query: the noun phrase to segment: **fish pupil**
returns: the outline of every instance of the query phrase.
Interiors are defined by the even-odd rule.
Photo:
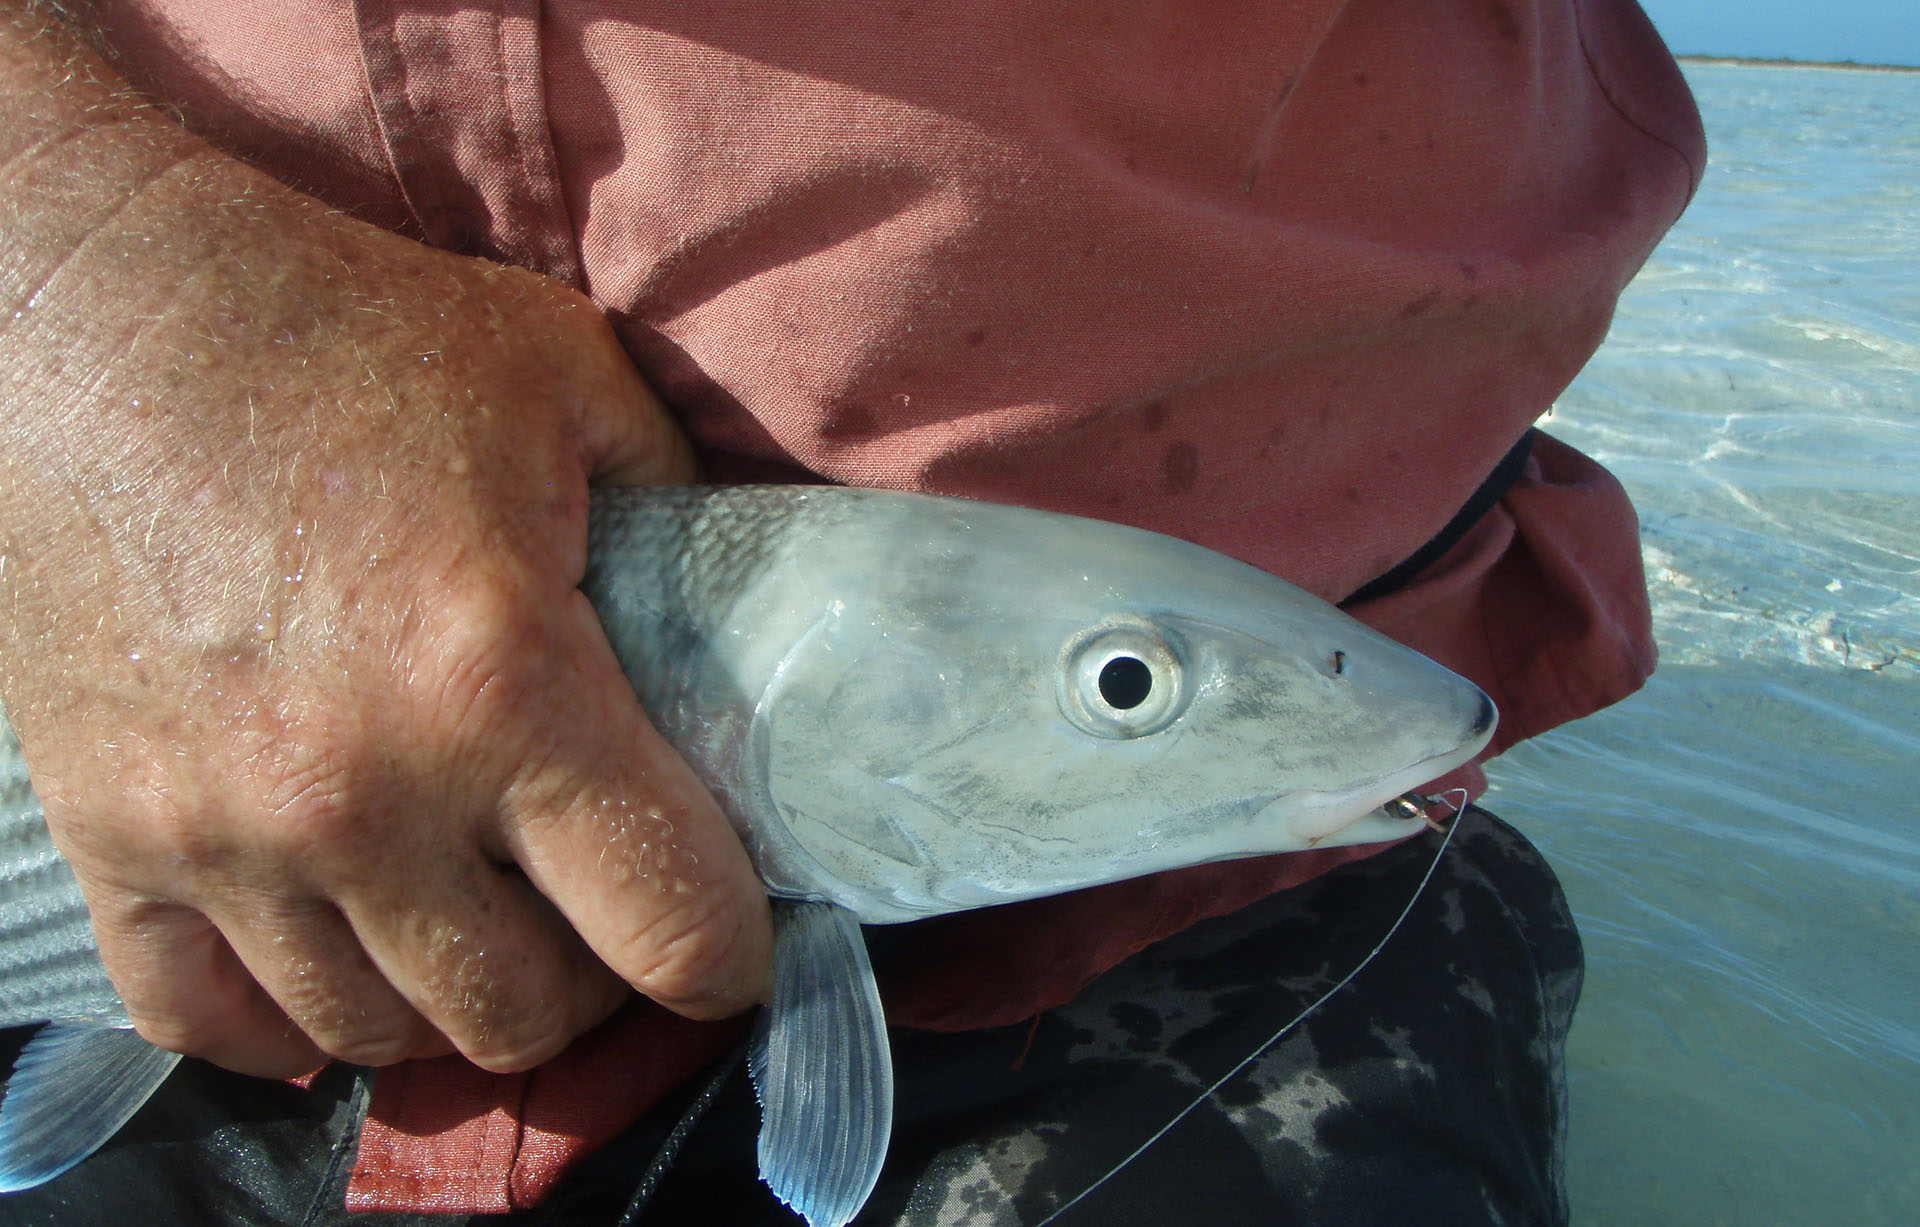
[[[1102,667],[1097,682],[1102,699],[1113,709],[1124,711],[1139,707],[1151,694],[1153,683],[1151,668],[1143,661],[1133,656],[1116,656]]]

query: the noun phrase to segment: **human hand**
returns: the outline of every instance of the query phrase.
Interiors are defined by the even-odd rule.
[[[0,338],[0,684],[54,834],[87,895],[104,961],[143,1036],[248,1073],[291,1075],[329,1056],[373,1065],[454,1048],[495,1071],[535,1065],[616,1007],[631,985],[684,1014],[722,1017],[763,994],[771,948],[764,893],[733,833],[695,777],[647,724],[577,584],[583,572],[588,483],[686,481],[694,471],[688,447],[588,301],[539,276],[445,254],[333,213],[210,151],[177,140],[149,158],[140,189],[103,204],[86,194],[77,141],[39,153],[0,202],[5,314],[20,313]]]

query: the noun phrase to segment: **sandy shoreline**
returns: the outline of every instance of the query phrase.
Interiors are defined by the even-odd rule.
[[[1907,74],[1920,73],[1920,67],[1912,66],[1873,64],[1850,61],[1815,61],[1784,58],[1765,58],[1705,55],[1676,55],[1676,60],[1684,65],[1695,65],[1825,69]]]

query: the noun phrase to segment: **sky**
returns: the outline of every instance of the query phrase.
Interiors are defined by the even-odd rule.
[[[1833,60],[1920,66],[1920,4],[1913,0],[1639,0],[1675,54]]]

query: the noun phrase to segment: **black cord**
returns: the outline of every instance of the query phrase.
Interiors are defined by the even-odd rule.
[[[640,1180],[622,1216],[617,1220],[616,1227],[634,1227],[677,1158],[687,1140],[744,1060],[752,1039],[743,1042],[724,1060],[664,1138]]]

